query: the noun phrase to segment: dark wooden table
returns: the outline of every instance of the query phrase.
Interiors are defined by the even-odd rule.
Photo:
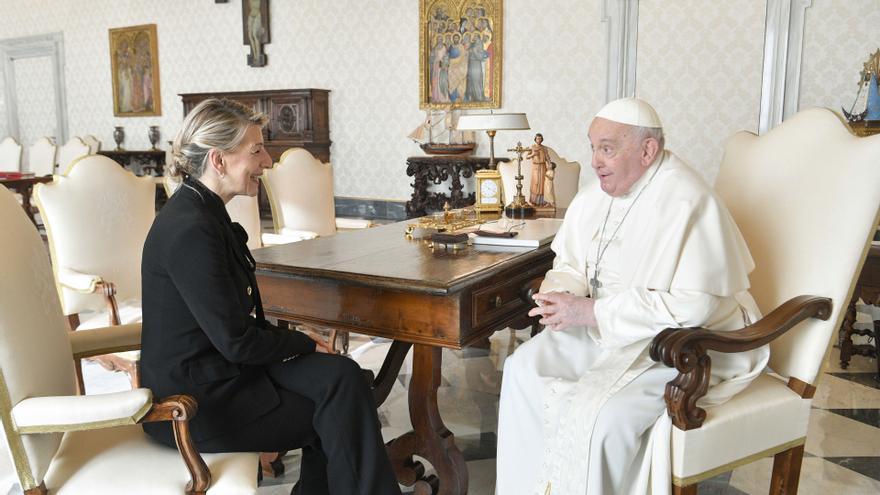
[[[860,355],[877,359],[878,373],[875,377],[880,381],[880,356],[878,350],[880,335],[880,321],[874,321],[873,329],[853,329],[856,316],[855,305],[860,297],[866,304],[880,305],[880,245],[871,245],[868,254],[854,289],[852,299],[849,305],[840,330],[839,341],[840,351],[840,364],[842,368],[847,369],[852,355]],[[873,337],[874,345],[866,344],[853,344],[852,339],[853,334],[857,335]]]
[[[441,381],[441,348],[460,349],[484,339],[497,330],[516,324],[523,328],[528,307],[521,296],[523,288],[542,277],[552,264],[553,254],[548,245],[532,250],[469,246],[457,251],[440,246],[432,250],[416,230],[414,239],[405,238],[405,222],[343,233],[334,236],[256,250],[257,275],[266,314],[281,319],[343,329],[363,334],[390,338],[394,340],[373,386],[378,405],[386,399],[409,348],[413,347],[413,373],[407,394],[413,430],[388,443],[388,451],[399,481],[407,486],[416,485],[416,493],[465,494],[468,488],[468,474],[464,459],[440,416],[437,401],[437,390]],[[428,459],[440,479],[424,478],[424,466],[413,459],[413,454]]]
[[[460,208],[475,204],[475,193],[470,193],[465,196],[463,192],[464,185],[462,179],[470,179],[477,170],[488,168],[489,158],[465,156],[414,156],[407,159],[407,175],[413,178],[411,199],[405,205],[408,219],[423,216],[430,212],[443,210],[444,204],[449,201],[451,208]],[[442,192],[428,192],[429,184],[439,185],[451,178],[449,194]],[[504,157],[496,157],[496,163],[507,161]]]
[[[21,194],[22,198],[22,206],[26,213],[31,219],[36,227],[37,223],[31,201],[32,195],[33,184],[51,182],[53,179],[52,175],[36,177],[31,174],[15,175],[8,175],[0,174],[0,184]]]

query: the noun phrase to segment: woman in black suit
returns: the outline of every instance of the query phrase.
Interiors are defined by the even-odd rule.
[[[255,263],[246,245],[247,236],[241,226],[231,222],[224,204],[237,195],[257,195],[260,175],[273,163],[263,146],[262,129],[266,118],[233,101],[211,99],[198,104],[186,118],[173,144],[174,160],[167,171],[173,176],[184,176],[183,184],[158,214],[145,242],[142,264],[143,322],[141,363],[142,383],[158,396],[189,394],[198,401],[199,411],[190,424],[194,441],[201,452],[303,450],[300,480],[292,494],[384,495],[401,493],[384,448],[372,393],[356,362],[331,353],[327,343],[297,331],[277,328],[265,320],[254,274]],[[146,423],[143,429],[160,442],[175,446],[169,423]]]

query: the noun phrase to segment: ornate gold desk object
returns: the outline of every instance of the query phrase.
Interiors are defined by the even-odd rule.
[[[527,151],[527,148],[523,148],[521,142],[518,142],[516,148],[508,149],[508,151],[512,151],[517,153],[517,163],[516,188],[517,192],[513,199],[504,209],[505,215],[514,218],[523,218],[535,215],[535,208],[527,202],[522,192],[523,187],[522,182],[523,177],[521,168],[522,156],[523,152]]]

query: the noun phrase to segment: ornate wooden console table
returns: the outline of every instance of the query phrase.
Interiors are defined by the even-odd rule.
[[[439,211],[443,209],[444,203],[448,202],[452,208],[459,208],[472,205],[475,201],[475,192],[464,196],[462,179],[470,179],[477,170],[488,168],[489,158],[460,156],[416,156],[407,158],[407,176],[414,177],[412,199],[406,203],[406,211],[408,219],[426,215],[430,211]],[[452,184],[449,189],[450,193],[428,191],[429,183],[438,185],[451,178]],[[507,158],[496,158],[496,163],[507,161]]]

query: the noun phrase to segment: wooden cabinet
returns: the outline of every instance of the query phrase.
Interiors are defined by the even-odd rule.
[[[328,102],[329,90],[317,89],[287,89],[285,90],[271,90],[231,92],[197,93],[181,94],[185,116],[200,102],[209,98],[225,98],[238,101],[266,115],[269,119],[264,131],[265,148],[276,163],[286,149],[300,147],[306,149],[323,162],[330,162],[329,111]],[[268,217],[270,212],[265,193],[260,192],[260,207],[262,216]]]

